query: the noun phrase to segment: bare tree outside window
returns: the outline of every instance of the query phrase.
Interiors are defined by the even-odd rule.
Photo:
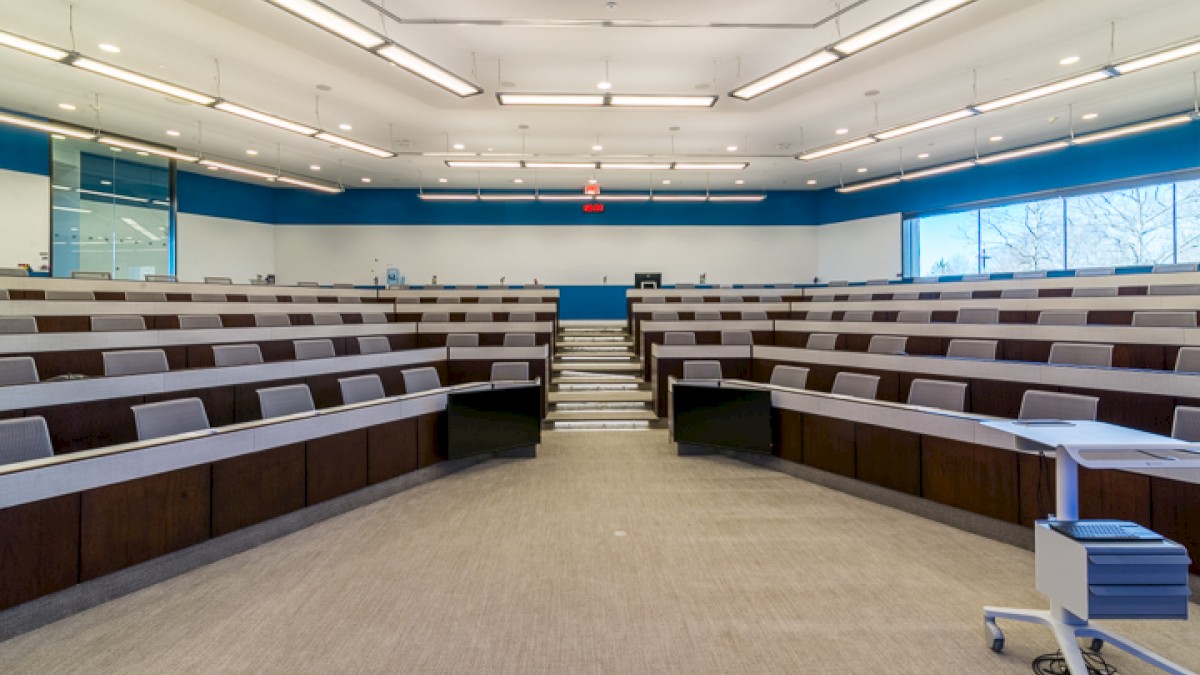
[[[1059,198],[983,209],[980,215],[982,234],[982,244],[986,253],[986,262],[981,272],[999,272],[1061,269],[1063,262],[1063,232],[1062,203]]]
[[[920,231],[920,272],[917,276],[939,276],[977,273],[978,269],[977,212],[969,211],[921,218],[919,223]]]
[[[1176,198],[1177,232],[1176,238],[1177,252],[1177,261],[1181,263],[1200,261],[1200,180],[1178,182],[1176,186]]]
[[[1149,265],[1173,262],[1173,184],[1164,184],[1071,197],[1067,199],[1069,252],[1069,267],[1082,267],[1139,264]]]

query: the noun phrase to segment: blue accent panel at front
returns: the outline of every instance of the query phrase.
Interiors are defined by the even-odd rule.
[[[559,318],[565,320],[585,319],[600,320],[626,319],[626,293],[632,286],[603,285],[605,286],[552,286],[559,291]]]
[[[809,192],[771,192],[765,201],[754,203],[607,203],[605,213],[584,213],[580,202],[443,202],[421,201],[416,190],[396,189],[354,189],[335,195],[298,190],[278,190],[277,224],[352,225],[471,225],[614,226],[637,225],[688,226],[772,225],[787,226],[815,224],[816,194]]]
[[[46,176],[50,176],[50,160],[49,137],[45,132],[4,125],[0,125],[0,169]]]
[[[826,190],[819,192],[816,221],[823,224],[893,213],[928,213],[977,202],[1190,169],[1200,168],[1200,123],[1194,122],[1181,126],[1062,150],[1018,160],[973,168],[940,176],[847,194]]]
[[[276,220],[276,205],[278,195],[291,193],[295,191],[257,185],[184,171],[178,171],[176,180],[178,212],[274,224]]]

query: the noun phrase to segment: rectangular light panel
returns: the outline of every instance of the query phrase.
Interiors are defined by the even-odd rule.
[[[663,171],[670,170],[672,165],[669,163],[618,163],[602,162],[599,169],[608,170],[652,171]]]
[[[69,56],[68,52],[0,30],[0,44],[26,53],[55,61],[61,61]]]
[[[835,44],[832,48],[843,55],[849,55],[905,32],[973,1],[974,0],[930,0],[893,16],[847,38]]]
[[[419,199],[426,201],[476,201],[479,197],[473,193],[419,193]]]
[[[73,60],[70,65],[144,88],[205,106],[209,106],[216,102],[215,98],[149,77],[87,58],[80,57]]]
[[[184,153],[174,149],[131,139],[113,136],[102,136],[96,140],[101,143],[112,146],[124,148],[186,162],[199,162],[199,156]]]
[[[482,161],[460,160],[448,160],[444,163],[451,168],[480,169],[520,169],[522,166],[520,161]]]
[[[482,89],[424,58],[408,50],[393,44],[389,45],[376,51],[378,55],[408,71],[461,97],[468,97],[482,93]]]
[[[846,186],[836,188],[834,192],[843,193],[851,193],[883,186],[896,184],[900,182],[900,177],[888,177],[880,179],[858,183]]]
[[[276,178],[277,182],[299,187],[318,191],[333,194],[342,193],[344,190],[339,186],[328,184],[319,183],[287,176],[280,176]]]
[[[673,165],[675,170],[688,171],[738,171],[746,169],[749,164],[745,162],[729,163],[699,163],[677,162]]]
[[[200,164],[210,168],[229,171],[235,173],[257,177],[272,180],[276,178],[275,174],[251,168],[229,164],[212,160],[202,160]]]
[[[673,96],[651,95],[610,95],[608,104],[614,107],[679,107],[702,108],[714,106],[717,100],[717,96]]]
[[[1112,76],[1107,70],[1100,70],[1021,92],[972,106],[980,112],[989,112],[1039,98],[1051,95],[1106,79]]]
[[[8,124],[62,135],[85,140],[91,140],[95,138],[95,133],[82,128],[51,122],[32,119],[0,112],[0,123]]]
[[[356,150],[379,158],[387,158],[396,157],[395,153],[379,148],[345,138],[326,132],[321,132],[316,134],[315,138]]]
[[[1195,55],[1200,54],[1200,41],[1192,43],[1127,61],[1114,66],[1114,70],[1122,75],[1165,63]]]
[[[939,175],[967,169],[971,168],[975,166],[974,160],[968,160],[957,162],[933,167],[917,171],[907,172],[901,176],[902,180],[915,180],[927,177]]]
[[[1021,148],[1015,150],[992,154],[981,157],[977,160],[977,164],[986,165],[1032,155],[1064,149],[1068,147],[1069,143],[1065,141],[1056,141],[1039,145]]]
[[[274,4],[319,27],[333,33],[366,49],[372,49],[386,42],[384,38],[354,21],[316,2],[309,0],[267,0]]]
[[[245,118],[303,135],[310,136],[318,133],[318,129],[313,128],[270,115],[226,101],[221,101],[213,107],[219,110]]]
[[[497,97],[501,105],[555,106],[603,106],[605,102],[605,95],[569,95],[547,94],[526,94],[498,93]]]
[[[559,169],[566,170],[570,169],[587,170],[595,169],[597,165],[595,162],[535,162],[527,161],[523,163],[526,169]]]
[[[745,100],[750,100],[833,63],[841,59],[835,52],[824,50],[810,55],[763,77],[749,83],[731,92],[730,96]]]
[[[865,137],[863,138],[832,146],[830,146],[800,155],[799,159],[807,161],[866,146],[878,141],[872,137]]]
[[[963,109],[903,126],[872,134],[876,139],[886,140],[967,118],[973,116],[978,113],[970,109]]]
[[[1072,140],[1073,144],[1081,145],[1147,131],[1189,123],[1193,118],[1189,115],[1180,115],[1116,128],[1080,136],[1077,136]]]

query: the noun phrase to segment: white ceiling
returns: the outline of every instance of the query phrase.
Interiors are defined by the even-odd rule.
[[[744,172],[693,175],[601,172],[602,186],[642,190],[670,178],[670,189],[729,188],[741,177],[747,189],[819,189],[880,175],[971,155],[978,135],[981,151],[1001,150],[1065,135],[1072,118],[1078,132],[1191,108],[1198,57],[813,162],[792,159],[800,152],[1061,78],[1200,34],[1200,2],[1186,0],[983,0],[748,103],[729,98],[728,91],[915,3],[911,0],[843,0],[840,19],[829,0],[620,0],[613,10],[602,0],[325,0],[328,4],[483,87],[485,94],[462,100],[260,0],[74,0],[74,49],[107,62],[402,153],[395,159],[376,159],[6,49],[0,49],[0,106],[93,126],[97,96],[101,128],[330,181],[340,179],[351,187],[415,186],[513,188],[513,178],[525,177],[525,188],[577,189],[591,172],[475,171],[445,168],[442,159],[420,156],[461,142],[470,151],[588,158],[598,137],[605,155],[664,155],[672,158],[735,157],[752,165]],[[703,110],[527,109],[498,107],[495,92],[590,93],[603,77],[606,57],[615,93],[720,94],[717,106]],[[0,29],[70,49],[69,4],[62,0],[0,0]],[[608,27],[577,24],[600,20],[684,23],[688,26]],[[783,27],[698,27],[710,23],[789,24]],[[544,25],[465,25],[495,19]],[[118,44],[121,54],[105,54],[97,44]],[[1069,54],[1082,59],[1070,67],[1058,63]],[[383,17],[371,5],[384,8],[402,21]],[[1090,111],[1100,114],[1093,122],[1079,119]],[[74,112],[59,110],[58,103],[73,103]],[[1111,25],[1117,37],[1110,55]]]

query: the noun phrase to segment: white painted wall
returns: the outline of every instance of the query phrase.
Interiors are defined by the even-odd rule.
[[[207,276],[231,277],[235,283],[246,283],[260,274],[264,276],[275,271],[274,264],[276,259],[275,228],[270,225],[256,222],[212,217],[181,212],[177,214],[176,275],[182,281],[198,281]]]
[[[442,284],[497,283],[502,275],[508,283],[530,283],[535,276],[541,283],[568,285],[600,285],[605,274],[611,284],[631,284],[634,272],[663,272],[665,283],[697,281],[700,273],[706,272],[708,283],[803,281],[817,273],[817,228],[798,226],[434,226],[276,226],[275,231],[275,269],[281,284],[303,281],[369,283],[377,272],[383,278],[387,267],[397,267],[409,283],[425,284],[435,273]]]
[[[901,271],[901,229],[902,217],[899,213],[823,225],[813,229],[817,230],[817,274],[822,281],[835,280],[860,281],[881,278],[895,278]]]
[[[13,267],[24,262],[36,270],[49,261],[46,257],[50,238],[49,177],[0,169],[0,267]]]

